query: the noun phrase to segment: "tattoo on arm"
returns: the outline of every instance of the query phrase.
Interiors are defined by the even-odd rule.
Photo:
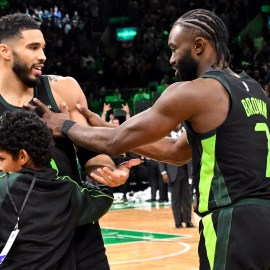
[[[57,82],[59,80],[60,76],[54,75],[48,75],[48,77],[49,81],[53,81]]]

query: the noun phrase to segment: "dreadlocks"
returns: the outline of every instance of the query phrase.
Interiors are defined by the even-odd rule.
[[[223,68],[227,68],[230,63],[231,59],[229,51],[227,44],[228,44],[228,37],[229,39],[228,31],[225,25],[219,17],[214,13],[210,11],[203,9],[196,9],[186,13],[179,18],[173,25],[179,24],[186,29],[188,29],[192,35],[200,35],[205,38],[213,42],[215,46],[217,54],[217,62],[213,64],[213,68],[223,59]]]

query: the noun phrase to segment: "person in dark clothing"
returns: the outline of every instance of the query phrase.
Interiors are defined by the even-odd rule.
[[[190,228],[195,227],[191,221],[192,205],[192,188],[189,182],[192,177],[191,173],[192,169],[190,163],[182,166],[175,166],[175,165],[163,162],[159,162],[159,167],[162,178],[165,183],[168,183],[171,194],[171,204],[176,228],[182,228],[182,222],[186,223],[186,227]],[[176,139],[180,137],[184,131],[184,129],[180,123],[168,136]]]
[[[58,176],[56,171],[50,167],[50,162],[53,156],[54,144],[52,133],[44,122],[35,113],[19,109],[21,110],[8,111],[2,115],[0,122],[0,216],[1,223],[0,238],[0,269],[34,269],[71,269],[65,263],[65,255],[72,244],[75,228],[79,226],[97,221],[108,211],[113,201],[113,194],[106,188],[100,188],[96,187],[86,188],[78,186],[74,180],[67,176]],[[12,232],[18,232],[15,240],[9,250],[7,250],[9,236]]]
[[[162,203],[167,202],[169,201],[168,196],[168,184],[166,183],[162,180],[162,176],[159,169],[159,163],[155,160],[145,158],[145,164],[148,169],[148,178],[149,184],[151,191],[151,197],[152,198],[147,201],[153,202],[157,201],[157,191],[159,191],[159,199],[158,201]]]
[[[30,101],[35,97],[39,97],[48,107],[55,112],[60,112],[59,105],[63,101],[65,101],[74,120],[78,121],[83,124],[87,124],[87,121],[76,111],[76,105],[78,102],[87,106],[87,102],[82,90],[77,81],[71,77],[51,76],[42,75],[42,69],[44,66],[46,58],[44,51],[46,44],[38,23],[32,18],[24,14],[13,14],[0,17],[0,67],[1,71],[0,82],[0,115],[6,111],[23,108],[24,104]],[[51,166],[57,170],[59,176],[69,176],[80,185],[82,184],[77,164],[77,157],[85,173],[93,179],[98,180],[104,177],[108,180],[107,184],[114,186],[125,182],[129,174],[129,169],[134,163],[134,161],[130,161],[123,166],[116,168],[111,158],[106,155],[99,155],[74,146],[70,140],[65,138],[56,138],[54,151]],[[97,222],[85,224],[76,228],[73,239],[73,246],[71,245],[66,255],[65,264],[67,269],[73,270],[98,269],[104,270],[109,269],[109,266],[98,220]],[[39,111],[35,112],[40,115]]]
[[[222,20],[212,11],[201,9],[195,9],[184,14],[174,23],[169,35],[168,44],[172,52],[170,62],[175,70],[175,74],[181,82],[177,82],[169,86],[151,108],[129,119],[117,128],[93,127],[86,127],[69,120],[69,115],[64,107],[62,114],[54,114],[36,99],[36,103],[44,110],[44,117],[56,136],[66,136],[76,143],[93,150],[115,155],[131,150],[142,155],[177,165],[183,165],[192,158],[193,172],[193,183],[196,194],[194,201],[194,209],[202,218],[199,225],[200,234],[199,253],[201,270],[259,269],[264,270],[270,269],[270,171],[269,150],[270,102],[260,84],[244,72],[236,73],[230,69],[230,53],[228,47],[228,31]],[[165,136],[182,121],[187,131],[176,140]],[[89,121],[97,125],[99,118],[85,107],[77,107]]]

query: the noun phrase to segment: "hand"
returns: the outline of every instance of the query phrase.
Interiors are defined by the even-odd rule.
[[[61,133],[61,128],[65,120],[69,120],[70,116],[69,109],[65,103],[63,102],[60,106],[61,113],[56,113],[47,108],[47,106],[39,100],[35,98],[33,100],[37,105],[38,106],[34,106],[28,103],[23,106],[32,111],[35,111],[39,116],[43,118],[43,119],[47,124],[49,128],[53,130],[53,135],[58,137],[63,135]]]
[[[130,112],[128,104],[126,102],[125,106],[123,103],[122,105],[122,109],[121,110],[125,111],[128,115]]]
[[[110,104],[108,104],[104,103],[103,110],[104,111],[109,112],[107,111],[111,110]]]
[[[169,183],[169,177],[167,173],[163,173],[165,174],[162,174],[162,179],[164,183]]]
[[[131,160],[124,162],[117,166],[116,170],[112,170],[107,167],[99,168],[95,171],[97,172],[92,172],[90,175],[93,179],[107,186],[114,187],[116,187],[125,183],[129,176],[131,167],[139,165],[141,163],[140,159],[131,159]]]
[[[99,127],[107,127],[111,125],[109,123],[104,120],[97,114],[91,111],[85,107],[83,107],[79,104],[77,104],[77,108],[80,113],[86,118],[89,124],[89,125]]]

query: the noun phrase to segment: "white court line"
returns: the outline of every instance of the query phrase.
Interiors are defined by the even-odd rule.
[[[184,250],[174,253],[166,255],[144,259],[133,260],[123,261],[113,262],[109,264],[112,265],[117,265],[124,264],[135,263],[139,263],[149,261],[158,260],[167,258],[172,257],[179,255],[180,255],[187,252],[191,249],[190,245],[182,242],[174,242],[180,245],[182,245],[186,248]]]
[[[108,234],[117,234],[121,235],[121,234],[117,232],[120,231],[138,232],[150,234],[171,235],[176,236],[180,238],[186,238],[193,237],[192,235],[186,234],[180,234],[180,230],[179,233],[174,233],[162,232],[150,231],[134,229],[128,229],[112,227],[103,227],[104,230],[108,229],[109,230],[116,230],[116,232],[106,232],[105,235]]]

